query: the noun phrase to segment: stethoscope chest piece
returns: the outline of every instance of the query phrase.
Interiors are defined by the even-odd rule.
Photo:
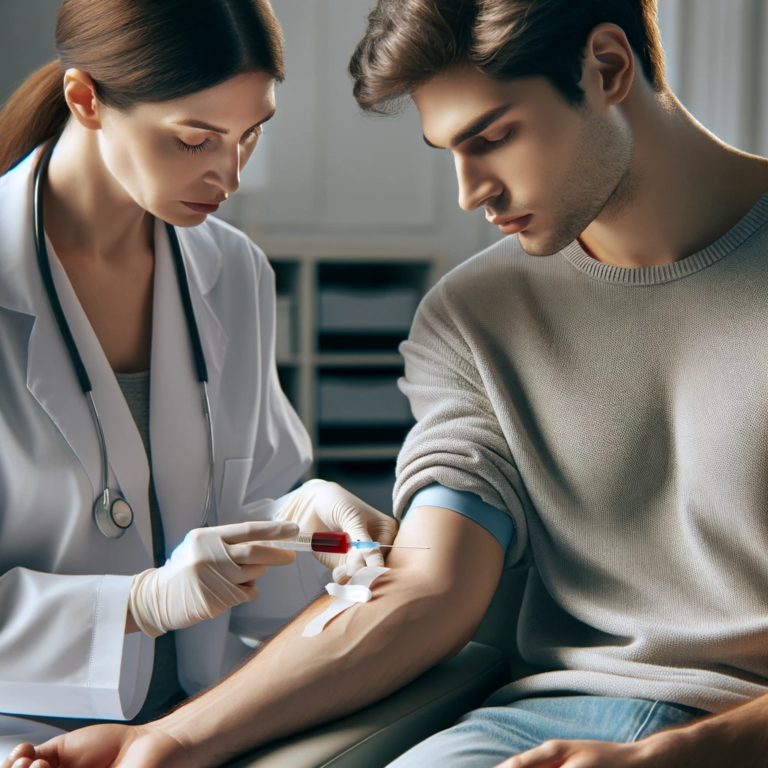
[[[96,501],[94,507],[94,517],[99,530],[107,537],[113,539],[120,538],[132,524],[134,517],[132,509],[126,500],[119,494],[113,490],[106,488]]]

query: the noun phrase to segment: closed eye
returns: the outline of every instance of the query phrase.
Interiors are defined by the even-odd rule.
[[[490,140],[483,137],[477,137],[472,144],[470,151],[471,154],[485,154],[501,148],[505,146],[511,141],[517,131],[513,128],[500,138],[495,140]]]
[[[193,154],[198,154],[206,150],[211,143],[211,138],[207,138],[199,144],[189,144],[176,137],[177,146],[184,151]]]

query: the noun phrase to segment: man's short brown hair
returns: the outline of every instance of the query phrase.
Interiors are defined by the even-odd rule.
[[[458,64],[470,64],[493,79],[504,80],[522,77],[544,76],[573,105],[581,104],[585,95],[578,84],[582,74],[584,49],[591,31],[600,23],[614,23],[624,31],[633,50],[639,58],[644,75],[658,92],[665,88],[663,51],[657,21],[657,0],[379,0],[369,16],[367,29],[351,60],[349,70],[354,80],[354,96],[363,110],[387,114],[396,111],[411,91],[435,76]]]

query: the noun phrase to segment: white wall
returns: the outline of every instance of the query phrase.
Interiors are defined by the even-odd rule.
[[[700,122],[726,143],[752,153],[768,156],[768,0],[659,0],[659,19],[667,61],[670,85],[683,103]]]
[[[456,264],[486,245],[485,234],[496,234],[479,211],[468,215],[457,207],[458,192],[450,154],[426,147],[414,107],[395,118],[362,116],[352,96],[351,83],[346,71],[350,54],[363,32],[371,0],[273,0],[273,6],[285,30],[287,80],[278,89],[278,113],[266,129],[258,165],[244,177],[245,187],[226,214],[268,248],[284,252],[311,240],[315,249],[324,248],[329,255],[342,246],[348,252],[358,244],[362,253],[370,248],[430,250]]]
[[[361,117],[352,98],[346,65],[373,0],[272,0],[286,33],[288,78],[278,91],[278,116],[269,124],[264,141],[244,176],[244,190],[222,209],[223,215],[249,231],[267,247],[285,251],[308,242],[333,254],[335,248],[412,248],[444,255],[449,263],[458,263],[497,238],[497,231],[485,223],[481,213],[466,214],[458,209],[456,183],[449,153],[429,149],[424,145],[414,109],[397,118]],[[744,150],[768,154],[768,0],[659,0],[659,11],[671,85],[692,113],[720,138]],[[25,76],[55,55],[52,39],[57,0],[0,0],[0,100],[4,100]]]
[[[38,67],[56,57],[54,42],[55,18],[61,0],[0,0],[0,105],[4,102],[24,79]]]

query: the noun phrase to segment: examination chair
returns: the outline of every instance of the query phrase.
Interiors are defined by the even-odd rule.
[[[505,571],[502,576],[493,600],[475,637],[456,657],[429,670],[405,687],[383,700],[355,714],[254,751],[227,764],[227,768],[382,768],[412,746],[440,730],[450,726],[464,713],[480,705],[492,692],[511,680],[530,674],[533,670],[520,660],[516,645],[516,625],[527,573],[518,571]]]

